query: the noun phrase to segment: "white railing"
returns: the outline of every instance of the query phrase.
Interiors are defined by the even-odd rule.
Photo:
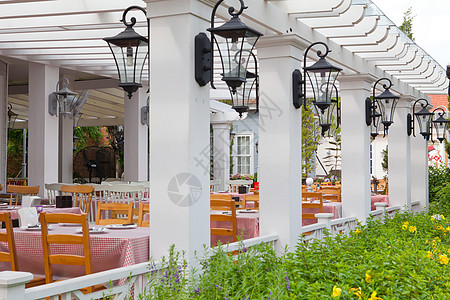
[[[119,268],[93,274],[78,277],[39,286],[25,289],[25,284],[33,278],[33,274],[26,272],[18,272],[8,271],[0,272],[0,299],[5,300],[25,300],[44,299],[48,296],[50,300],[55,300],[60,299],[65,300],[76,299],[80,300],[97,299],[113,299],[117,300],[128,299],[140,299],[138,295],[143,295],[148,287],[147,273],[163,269],[162,265],[152,266],[151,271],[149,263],[142,263],[136,265]],[[274,234],[228,244],[225,249],[230,252],[251,247],[263,243],[269,243],[278,241],[278,235]],[[92,286],[106,284],[106,287],[109,282],[120,282],[120,285],[111,286],[103,290],[87,294],[84,294],[79,290],[87,287],[87,285]],[[215,250],[211,248],[211,252],[206,254],[213,255]]]
[[[332,220],[333,214],[331,213],[319,213],[314,215],[318,219],[318,223],[302,227],[303,239],[308,242],[314,240],[319,240],[323,239],[324,235],[324,230],[327,229],[330,235],[334,237],[339,234],[347,234],[351,231],[355,229],[357,223],[355,217],[350,217],[335,219]]]
[[[419,200],[415,200],[417,201],[412,201],[411,204],[411,210],[414,212],[420,212],[421,208],[421,207],[420,203],[421,204]]]

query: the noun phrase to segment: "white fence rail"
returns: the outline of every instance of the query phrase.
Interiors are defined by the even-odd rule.
[[[116,300],[131,299],[141,299],[138,295],[143,295],[148,287],[148,282],[147,275],[150,271],[150,263],[141,263],[136,265],[119,268],[74,278],[39,286],[25,289],[25,284],[33,278],[33,274],[26,272],[18,272],[8,271],[0,272],[0,299],[5,300],[25,300],[44,299],[48,296],[50,300],[69,300],[112,299]],[[278,235],[267,235],[229,244],[226,249],[230,252],[264,243],[274,242],[278,240]],[[110,282],[119,282],[122,284],[112,286],[100,291],[84,294],[79,290],[90,286],[106,284]],[[152,271],[160,270],[164,268],[162,265],[152,266]],[[211,250],[211,255],[215,252]]]

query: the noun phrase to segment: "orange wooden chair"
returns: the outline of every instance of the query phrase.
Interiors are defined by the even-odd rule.
[[[149,204],[140,203],[139,207],[138,220],[138,227],[149,227],[149,221],[144,221],[143,219],[145,214],[148,213],[149,213]]]
[[[18,205],[19,203],[19,195],[24,196],[37,196],[39,192],[40,188],[40,186],[27,186],[11,185],[7,185],[7,193],[10,193],[10,200],[9,205]],[[13,204],[13,202],[14,195],[15,195],[15,199]]]
[[[248,202],[253,202],[254,204],[254,209],[259,210],[259,194],[257,195],[244,195],[243,198],[243,205],[244,209],[247,208],[248,204]]]
[[[341,187],[329,186],[325,186],[327,187],[322,187],[320,191],[323,195],[323,200],[330,200],[334,202],[341,202]]]
[[[316,219],[315,214],[316,213],[303,213],[303,209],[307,208],[318,209],[320,213],[323,213],[323,198],[322,193],[318,192],[306,192],[302,193],[302,218],[305,219]],[[315,202],[310,202],[310,200],[314,201]]]
[[[105,203],[99,202],[97,208],[96,225],[123,224],[127,224],[132,223],[133,219],[133,208],[134,204],[133,202],[125,203]],[[106,218],[108,211],[110,215],[110,218]],[[122,216],[126,216],[126,218],[121,218]],[[102,216],[106,216],[103,219]]]
[[[5,224],[6,232],[0,232],[0,242],[4,242],[8,244],[8,248],[9,252],[4,252],[0,251],[0,261],[5,262],[9,262],[11,266],[11,271],[20,271],[19,267],[16,248],[12,222],[11,217],[9,211],[4,213],[0,213],[0,224],[3,223]],[[45,277],[36,277],[26,284],[26,288],[44,284],[45,284]]]
[[[234,200],[211,200],[210,202],[211,212],[210,217],[210,221],[217,222],[231,222],[231,229],[222,227],[210,227],[211,235],[222,236],[232,236],[233,242],[237,242],[237,228],[236,209]],[[223,214],[222,211],[226,211],[231,212],[228,214]],[[214,244],[210,246],[215,246]]]
[[[48,213],[42,212],[40,216],[44,261],[45,275],[46,283],[50,283],[53,282],[53,264],[69,265],[75,265],[84,266],[86,275],[91,274],[92,272],[92,263],[90,241],[89,226],[86,213],[78,214],[54,213]],[[48,225],[57,223],[63,223],[80,224],[82,231],[82,235],[64,234],[58,234],[48,235]],[[83,255],[65,254],[52,254],[49,247],[53,244],[62,244],[83,245]],[[103,285],[89,286],[81,291],[84,293],[90,293],[96,290],[100,290],[106,287]]]
[[[85,185],[61,185],[61,191],[63,196],[72,196],[72,201],[74,206],[78,206],[84,213],[89,214],[92,199],[95,188],[93,186]]]

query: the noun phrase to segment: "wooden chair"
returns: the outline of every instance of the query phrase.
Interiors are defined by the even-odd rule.
[[[49,204],[55,204],[56,202],[56,196],[59,196],[61,189],[61,188],[63,184],[61,183],[55,183],[47,184],[47,183],[44,185],[47,192],[47,196],[48,198]]]
[[[0,242],[5,242],[8,244],[8,248],[9,252],[4,252],[0,251],[0,261],[5,262],[9,262],[11,266],[11,271],[20,271],[19,267],[16,248],[14,235],[12,222],[10,212],[6,212],[4,213],[0,213],[0,225],[1,223],[5,224],[6,232],[0,232]],[[34,277],[31,281],[26,284],[26,288],[35,286],[45,284],[45,277]]]
[[[230,194],[210,194],[210,200],[233,200],[232,195]],[[243,200],[238,200],[240,201],[235,201],[235,205],[237,208],[238,209],[245,209],[244,203]]]
[[[89,214],[93,194],[95,190],[93,186],[83,185],[64,185],[60,187],[64,197],[69,195],[72,196],[73,205],[79,207],[84,213]]]
[[[149,213],[149,204],[140,203],[139,207],[138,220],[138,227],[149,227],[149,221],[144,221],[143,219],[145,214],[148,213]]]
[[[320,191],[323,195],[323,200],[330,200],[334,202],[341,202],[341,187],[327,186],[326,187],[322,187]]]
[[[107,185],[97,184],[91,183],[87,183],[86,185],[95,187],[94,188],[94,195],[96,199],[103,200],[107,200],[109,196],[108,192],[109,190],[109,186]]]
[[[210,227],[211,235],[222,236],[232,236],[233,242],[237,242],[237,224],[236,215],[235,200],[211,200],[210,203],[211,212],[210,217],[210,221],[215,222],[231,222],[231,229],[222,227]],[[222,214],[223,211],[229,211],[229,214]]]
[[[127,224],[132,223],[133,217],[133,208],[134,204],[133,202],[125,203],[105,203],[99,202],[97,208],[96,225],[123,224]],[[102,211],[105,217],[108,211],[110,214],[110,218],[102,218]],[[117,218],[118,215],[122,216],[126,214],[127,218]]]
[[[307,208],[318,209],[320,213],[323,213],[323,198],[322,193],[318,192],[303,192],[302,195],[303,202],[302,203],[302,218],[305,219],[316,219],[314,215],[318,212],[312,213],[303,213],[303,209]],[[317,200],[314,202],[306,202],[310,200],[313,200],[311,201]]]
[[[90,243],[89,225],[86,213],[78,214],[54,213],[48,213],[42,212],[40,215],[44,261],[45,275],[46,283],[54,282],[52,264],[71,265],[75,265],[84,266],[86,275],[91,274],[92,272],[92,263]],[[80,224],[82,231],[82,235],[64,234],[58,234],[48,235],[48,225],[57,223],[63,223]],[[52,254],[49,246],[53,244],[62,245],[68,244],[83,245],[83,255],[65,254]],[[104,289],[104,285],[99,285],[95,286],[91,286],[81,291],[84,293],[90,293],[96,290]]]
[[[259,195],[244,195],[243,198],[244,208],[247,208],[248,204],[248,202],[253,202],[254,204],[254,209],[259,210]]]
[[[10,197],[10,201],[9,205],[18,205],[19,203],[19,195],[24,196],[24,195],[29,196],[37,196],[39,192],[40,188],[40,186],[27,186],[11,185],[7,185],[7,193],[11,193]],[[13,204],[13,194],[15,194],[15,201]]]

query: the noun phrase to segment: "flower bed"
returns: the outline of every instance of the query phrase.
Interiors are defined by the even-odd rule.
[[[312,243],[299,242],[296,248],[280,257],[276,256],[270,245],[261,245],[241,252],[236,256],[226,255],[224,247],[217,250],[212,258],[200,261],[201,272],[187,272],[183,267],[182,256],[172,249],[165,272],[149,275],[153,292],[145,295],[146,299],[345,299],[450,299],[450,268],[449,264],[450,250],[450,222],[440,215],[403,213],[384,220],[384,224],[380,221],[369,220],[367,225],[359,227],[348,236],[340,235],[335,238],[327,237],[323,240]]]

